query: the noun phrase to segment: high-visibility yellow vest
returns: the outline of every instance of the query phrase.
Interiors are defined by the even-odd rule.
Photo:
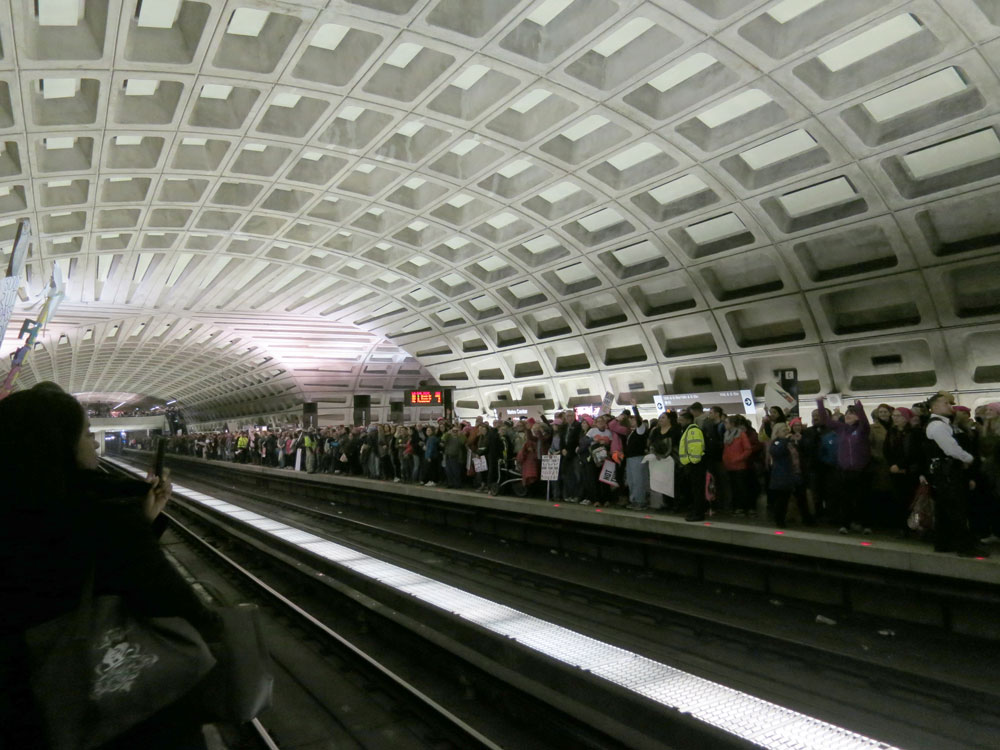
[[[704,435],[701,429],[696,424],[692,424],[685,429],[680,440],[679,447],[679,460],[682,465],[695,464],[700,463],[703,457],[705,448]]]
[[[316,441],[309,435],[304,436],[304,446],[308,449],[315,449]]]
[[[249,439],[245,436],[240,436],[237,440],[237,448],[247,448],[249,444]]]

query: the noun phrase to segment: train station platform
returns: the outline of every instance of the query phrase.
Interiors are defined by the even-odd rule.
[[[756,520],[717,515],[700,522],[687,522],[680,516],[653,511],[642,512],[613,507],[595,507],[533,497],[520,498],[510,495],[493,496],[469,490],[456,490],[351,476],[324,474],[201,459],[171,454],[167,460],[193,466],[222,467],[245,475],[293,477],[298,481],[310,482],[337,488],[360,489],[457,505],[506,511],[577,523],[694,540],[913,573],[989,583],[1000,584],[1000,555],[987,558],[962,558],[952,554],[936,553],[929,544],[917,540],[895,539],[883,534],[840,536],[835,529],[808,527],[777,529],[765,519]]]
[[[341,494],[340,505],[351,503],[350,495],[357,495],[359,504],[414,518],[506,537],[512,540],[595,556],[610,562],[648,568],[654,571],[872,615],[891,613],[895,618],[1000,641],[1000,555],[988,558],[966,558],[934,552],[929,543],[879,534],[842,536],[833,528],[809,527],[777,529],[766,518],[748,519],[717,515],[700,522],[685,522],[683,517],[660,512],[639,512],[621,508],[584,506],[539,498],[498,495],[341,475],[317,474],[169,454],[167,464],[186,477],[224,478],[238,493],[240,485],[277,493],[303,493],[312,499],[323,498],[327,491]],[[152,460],[149,453],[127,450],[125,457],[144,462]]]

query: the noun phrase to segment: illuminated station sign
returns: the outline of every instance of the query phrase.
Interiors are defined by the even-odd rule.
[[[405,404],[409,406],[445,406],[445,395],[443,391],[439,390],[411,390],[405,392]]]

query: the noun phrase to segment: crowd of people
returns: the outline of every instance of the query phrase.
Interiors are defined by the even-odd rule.
[[[496,493],[508,488],[565,502],[682,514],[687,521],[703,521],[709,513],[755,518],[764,513],[780,529],[790,522],[832,525],[840,534],[890,532],[902,536],[918,533],[934,541],[937,551],[981,556],[1000,534],[1000,402],[977,408],[975,416],[945,392],[908,407],[881,404],[868,416],[860,401],[831,413],[821,398],[806,422],[773,406],[757,430],[746,417],[696,403],[681,412],[666,411],[654,420],[642,420],[636,405],[616,416],[578,417],[573,411],[557,412],[552,419],[448,421],[406,426],[396,424],[193,434],[170,438],[168,450],[204,458],[299,470]],[[541,482],[541,465],[555,463],[545,457],[559,456],[555,481]]]

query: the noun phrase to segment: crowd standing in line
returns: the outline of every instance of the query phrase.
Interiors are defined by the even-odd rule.
[[[831,413],[820,398],[808,424],[772,406],[758,431],[743,415],[727,415],[719,406],[706,410],[698,403],[679,413],[668,411],[653,420],[642,420],[635,404],[617,416],[577,417],[573,411],[557,412],[552,419],[450,421],[404,426],[395,424],[193,434],[170,438],[169,450],[204,458],[299,470],[496,493],[511,487],[522,493],[573,503],[682,514],[688,522],[704,521],[710,513],[755,519],[761,511],[781,529],[792,520],[808,526],[827,524],[843,534],[871,534],[875,528],[901,537],[918,534],[934,542],[936,551],[978,556],[989,555],[987,545],[1000,541],[1000,402],[978,408],[974,415],[945,392],[908,408],[880,404],[869,417],[859,402]],[[540,480],[544,456],[559,456],[558,478],[548,483]]]

